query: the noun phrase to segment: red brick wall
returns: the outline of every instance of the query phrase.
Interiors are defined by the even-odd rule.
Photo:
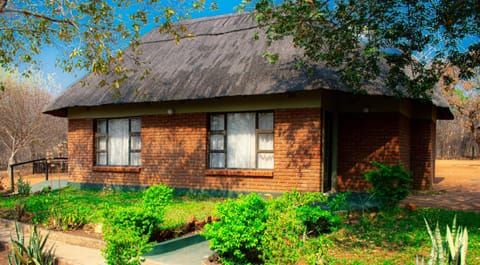
[[[365,190],[369,185],[363,176],[364,172],[372,168],[370,162],[375,161],[390,164],[402,163],[408,167],[409,161],[409,123],[407,118],[398,113],[347,113],[339,115],[338,140],[338,160],[337,173],[338,171],[337,188],[340,190]]]
[[[186,188],[276,192],[288,191],[294,188],[301,191],[320,191],[321,153],[321,109],[298,109],[296,110],[275,110],[275,135],[274,142],[275,170],[241,170],[237,171],[223,170],[207,170],[207,163],[208,115],[204,113],[196,114],[156,115],[142,117],[142,164],[140,172],[135,173],[109,172],[99,172],[93,170],[94,160],[94,149],[93,120],[69,120],[69,142],[70,176],[72,181],[107,184],[148,185],[159,183],[164,183],[173,187]]]
[[[69,120],[68,125],[68,146],[69,168],[69,176],[72,181],[81,182],[91,179],[89,177],[94,160],[94,143],[93,120],[89,119],[75,119],[73,120]]]
[[[414,181],[413,185],[414,189],[427,189],[432,186],[435,174],[435,155],[436,125],[434,121],[430,120],[412,120],[411,125],[411,170],[414,177]]]

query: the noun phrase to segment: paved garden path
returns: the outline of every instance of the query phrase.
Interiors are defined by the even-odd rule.
[[[104,245],[103,241],[96,239],[90,238],[58,232],[39,229],[42,234],[49,233],[49,243],[54,244],[55,254],[58,259],[58,265],[106,265],[100,250]],[[202,260],[211,254],[208,245],[203,242],[186,248],[160,255],[149,256],[142,265],[190,265],[201,264]],[[0,219],[0,242],[10,242],[10,236],[15,234],[14,222],[9,220]],[[24,225],[23,228],[26,236],[30,234],[30,225]]]

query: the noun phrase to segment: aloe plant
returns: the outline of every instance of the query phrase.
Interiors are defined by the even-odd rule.
[[[54,255],[54,246],[47,247],[48,234],[44,237],[37,231],[37,227],[34,225],[27,245],[23,231],[21,233],[17,223],[15,223],[15,232],[16,238],[11,237],[11,253],[8,257],[9,265],[53,265],[55,260]]]
[[[440,232],[438,221],[434,231],[432,231],[427,220],[424,218],[432,244],[432,248],[430,254],[430,258],[427,265],[466,265],[466,260],[468,245],[468,233],[467,228],[457,227],[456,220],[456,215],[453,220],[452,230],[447,224],[446,233],[446,237],[444,241]],[[423,264],[423,259],[420,264],[417,257],[417,265]]]

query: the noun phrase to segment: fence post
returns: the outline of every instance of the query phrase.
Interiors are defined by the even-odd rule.
[[[45,160],[45,169],[46,167],[45,172],[46,181],[48,181],[49,175],[49,165],[48,160]]]
[[[11,183],[11,191],[13,194],[14,190],[14,170],[13,165],[10,164],[9,167],[9,172]]]

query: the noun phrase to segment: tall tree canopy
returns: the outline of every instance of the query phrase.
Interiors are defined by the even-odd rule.
[[[382,70],[382,64],[388,65],[387,85],[395,91],[415,96],[426,96],[443,75],[445,66],[452,64],[460,68],[460,76],[467,79],[471,77],[475,68],[479,67],[480,59],[480,0],[356,0],[285,0],[281,1],[261,0],[255,2],[256,20],[266,31],[266,37],[270,42],[290,36],[295,45],[303,49],[307,60],[321,61],[339,70],[343,81],[354,88],[361,90],[362,84],[376,78]],[[248,6],[253,1],[243,0],[241,5]],[[275,54],[265,53],[270,59],[275,60]],[[469,47],[462,47],[462,40]],[[424,55],[429,51],[435,51],[431,54]]]
[[[255,5],[254,15],[260,26],[266,30],[266,38],[270,41],[290,36],[295,45],[303,49],[307,60],[299,61],[299,67],[309,60],[321,61],[338,70],[344,83],[360,90],[363,84],[377,77],[385,69],[384,64],[389,65],[387,84],[392,90],[416,96],[427,95],[443,74],[445,65],[454,64],[459,68],[462,78],[469,78],[480,63],[480,1],[476,0],[355,0],[239,0],[240,9]],[[119,0],[46,0],[0,0],[0,67],[13,67],[23,63],[34,63],[36,54],[40,53],[43,46],[52,45],[63,48],[64,54],[58,58],[58,64],[67,71],[77,68],[96,73],[115,72],[118,77],[111,85],[116,88],[127,77],[127,73],[137,69],[123,69],[122,62],[125,55],[121,50],[128,46],[139,54],[139,38],[145,26],[160,25],[160,31],[172,34],[174,40],[179,41],[182,36],[187,35],[187,28],[174,26],[173,22],[190,18],[192,13],[207,7],[216,8],[216,0],[147,0],[143,1]],[[275,54],[266,53],[270,60],[275,61]],[[460,42],[469,39],[464,48]],[[426,51],[435,51],[425,56]]]
[[[176,40],[186,28],[175,28],[171,22],[187,19],[191,16],[192,12],[203,9],[207,3],[203,0],[148,0],[142,1],[115,0],[0,0],[0,67],[15,69],[20,64],[35,64],[35,55],[41,53],[43,47],[47,45],[53,45],[63,50],[63,55],[57,58],[58,65],[66,71],[71,71],[75,68],[82,69],[95,73],[116,72],[119,78],[113,83],[115,87],[125,77],[126,72],[136,69],[123,69],[121,64],[124,54],[122,50],[128,45],[135,51],[138,44],[138,40],[144,26],[161,25],[161,31],[172,33]],[[215,8],[215,4],[211,2],[211,8]]]

